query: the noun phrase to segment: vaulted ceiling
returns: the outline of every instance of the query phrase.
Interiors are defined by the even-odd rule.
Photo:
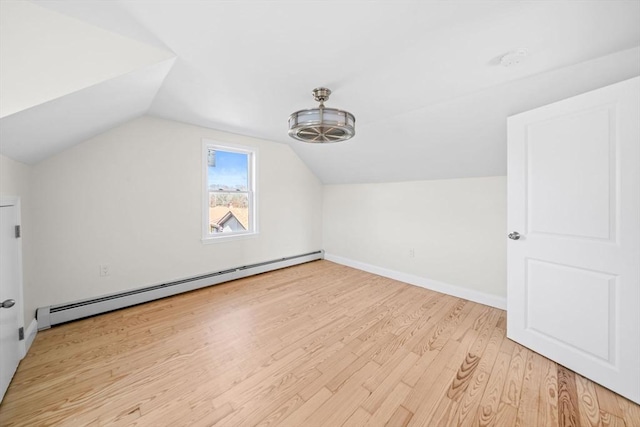
[[[640,74],[640,1],[591,1],[268,1],[37,1],[1,1],[0,8],[0,153],[20,161],[34,163],[139,115],[147,114],[289,144],[324,183],[376,182],[502,175],[506,173],[506,116],[523,111]],[[315,106],[310,90],[321,85],[334,91],[326,106],[348,110],[356,116],[356,138],[344,143],[309,145],[287,137],[287,118],[292,111]],[[529,54],[517,66],[503,67],[499,60],[504,54],[523,47]]]

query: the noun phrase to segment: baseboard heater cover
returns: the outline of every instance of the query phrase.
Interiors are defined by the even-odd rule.
[[[262,273],[317,260],[324,258],[324,250],[314,252],[238,267],[147,287],[69,303],[38,308],[36,314],[38,330],[48,329],[55,325],[131,306],[182,293]]]

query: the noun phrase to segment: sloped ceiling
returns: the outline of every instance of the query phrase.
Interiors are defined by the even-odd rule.
[[[165,49],[160,49],[46,9],[28,2],[4,1],[0,5],[0,123],[0,153],[25,163],[34,163],[121,123],[146,113],[175,59],[175,55]]]
[[[374,182],[500,175],[506,174],[506,116],[640,74],[640,2],[608,0],[594,1],[320,1],[119,1],[48,1],[33,2],[46,9],[93,28],[178,57],[147,110],[153,115],[289,144],[324,183]],[[309,145],[288,139],[286,122],[291,111],[316,106],[309,92],[316,86],[328,86],[333,92],[327,106],[349,110],[357,117],[357,136],[342,144]],[[501,55],[518,48],[526,48],[530,54],[520,65],[507,68],[499,65]],[[103,104],[103,95],[86,93],[97,104]],[[77,54],[83,56],[88,48],[76,47]],[[52,154],[43,147],[34,151]],[[132,106],[133,99],[122,102]]]

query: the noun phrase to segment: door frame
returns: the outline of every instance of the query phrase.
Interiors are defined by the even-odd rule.
[[[17,239],[18,249],[17,260],[18,266],[18,283],[19,291],[17,297],[18,299],[16,305],[18,312],[18,327],[22,327],[25,334],[25,338],[19,341],[19,353],[22,360],[26,355],[26,329],[24,323],[24,298],[23,277],[22,236]],[[0,196],[0,206],[16,206],[17,225],[22,226],[21,199],[19,196]]]

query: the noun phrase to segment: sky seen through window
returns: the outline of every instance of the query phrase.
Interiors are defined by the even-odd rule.
[[[210,150],[208,158],[208,186],[210,190],[217,190],[221,189],[226,190],[235,190],[248,191],[248,154],[217,150]]]

